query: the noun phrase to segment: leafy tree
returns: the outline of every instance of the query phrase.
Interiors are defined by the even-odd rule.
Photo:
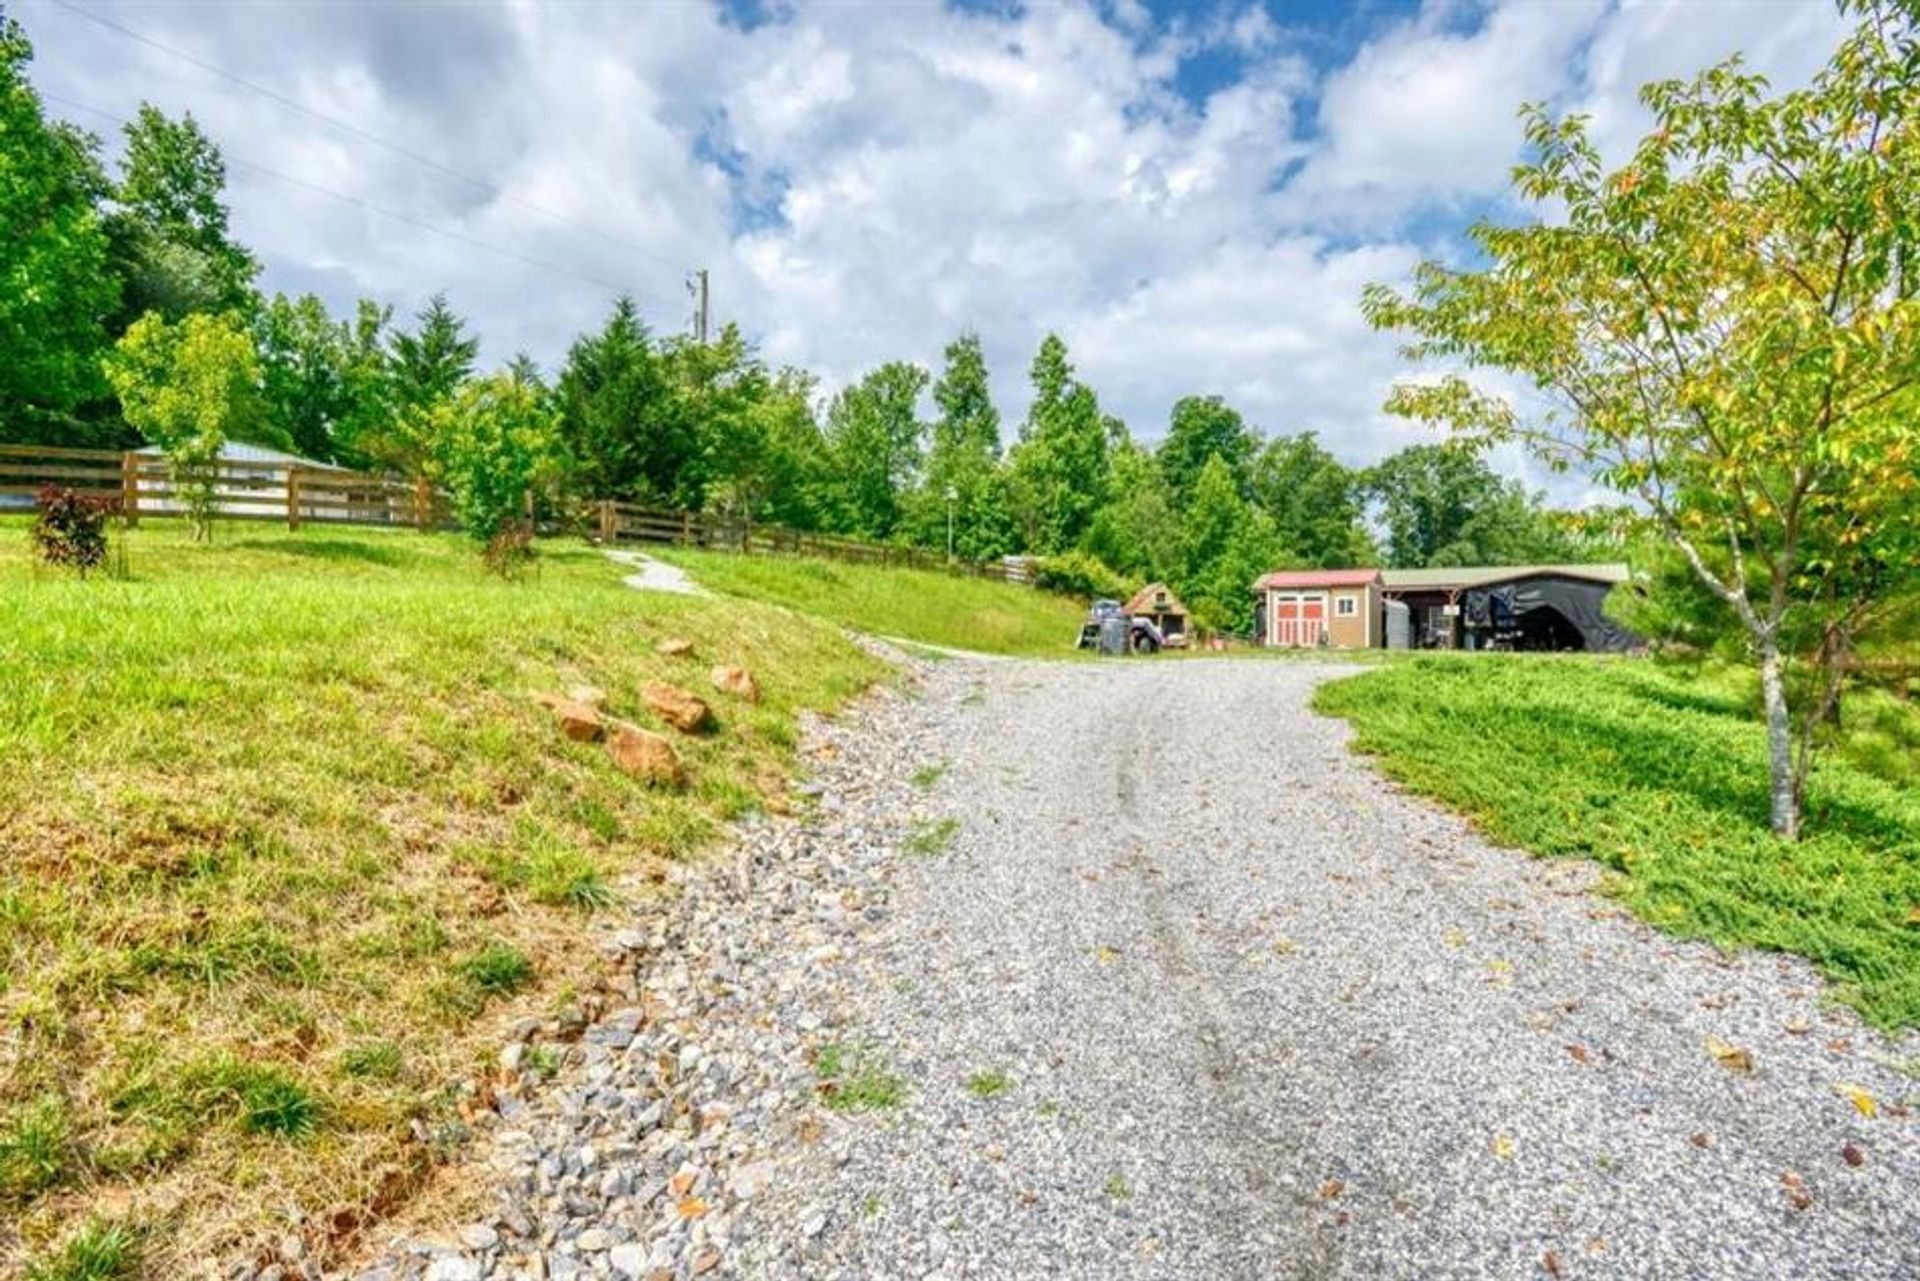
[[[1516,172],[1520,192],[1554,211],[1551,221],[1474,231],[1485,265],[1471,271],[1424,265],[1409,297],[1376,287],[1365,298],[1370,320],[1413,335],[1412,353],[1520,373],[1551,398],[1550,409],[1527,416],[1461,377],[1396,389],[1389,407],[1481,440],[1519,440],[1555,464],[1587,471],[1642,503],[1699,579],[1739,621],[1761,681],[1769,750],[1770,826],[1785,838],[1799,835],[1805,779],[1827,695],[1792,697],[1787,677],[1797,649],[1836,696],[1851,642],[1920,574],[1920,495],[1914,423],[1920,412],[1920,270],[1920,47],[1908,5],[1857,0],[1858,26],[1809,87],[1776,96],[1735,63],[1642,90],[1656,125],[1621,169],[1608,171],[1582,120],[1525,113],[1535,158]]]
[[[1156,452],[1169,489],[1176,503],[1185,503],[1209,458],[1221,458],[1243,494],[1249,489],[1251,464],[1260,441],[1245,424],[1239,413],[1217,396],[1187,396],[1173,406],[1169,431]]]
[[[698,450],[692,423],[678,411],[672,377],[666,360],[656,348],[631,297],[621,297],[599,333],[580,338],[571,346],[558,383],[562,437],[571,458],[576,488],[588,497],[664,498],[677,491],[681,474]]]
[[[396,333],[392,339],[384,396],[388,413],[386,422],[368,427],[356,434],[355,450],[370,460],[410,476],[424,475],[436,455],[435,433],[448,420],[439,412],[472,374],[479,341],[466,332],[464,321],[449,307],[445,294],[435,294],[417,318],[415,331]]]
[[[944,372],[932,387],[937,414],[931,427],[922,488],[911,497],[908,518],[917,544],[945,549],[951,515],[954,553],[965,560],[989,559],[1013,551],[1016,541],[1004,478],[999,475],[1000,417],[992,400],[989,377],[979,337],[971,332],[962,334],[946,347]]]
[[[735,325],[727,325],[715,340],[704,343],[675,338],[664,347],[672,382],[674,412],[699,450],[678,475],[676,499],[690,506],[703,506],[738,516],[811,528],[817,522],[818,508],[814,500],[824,448],[812,408],[815,380],[801,370],[770,370]]]
[[[33,49],[18,24],[0,13],[0,229],[0,402],[0,439],[85,445],[91,441],[74,414],[106,393],[99,359],[108,342],[103,323],[117,302],[117,283],[106,267],[109,246],[95,209],[105,187],[93,137],[45,118],[40,99],[24,76]]]
[[[1367,491],[1380,505],[1390,563],[1397,567],[1554,562],[1566,558],[1570,544],[1523,488],[1498,476],[1471,450],[1443,445],[1410,446],[1375,465],[1366,475]]]
[[[908,363],[893,361],[874,370],[835,397],[827,413],[826,440],[831,459],[827,501],[834,529],[859,536],[883,540],[892,534],[901,519],[903,500],[920,469],[922,425],[917,416],[918,402],[930,379],[926,370]]]
[[[557,467],[558,417],[538,383],[508,372],[468,381],[426,411],[433,424],[430,437],[434,444],[433,471],[451,494],[456,518],[472,538],[483,543],[493,540],[506,526],[520,518],[536,488],[552,480]]]
[[[260,369],[252,338],[234,314],[193,314],[174,324],[151,312],[130,328],[103,361],[106,375],[120,401],[126,422],[166,451],[175,490],[187,506],[197,539],[206,539],[217,508],[217,462],[228,438],[257,439],[265,421],[259,393]]]
[[[1041,551],[1058,551],[1074,546],[1086,531],[1105,495],[1108,466],[1108,431],[1092,389],[1076,381],[1064,341],[1050,333],[1043,341],[1030,370],[1035,396],[1011,461],[1024,510],[1028,546]]]
[[[252,283],[260,268],[252,254],[231,238],[225,195],[226,167],[218,148],[189,115],[175,121],[150,104],[142,104],[136,118],[125,126],[121,176],[112,193],[115,207],[106,220],[116,269],[122,281],[122,303],[116,333],[151,310],[172,321],[194,311],[251,311],[258,301]]]
[[[1178,582],[1196,619],[1204,626],[1243,633],[1251,628],[1254,603],[1252,584],[1260,574],[1272,568],[1281,550],[1271,519],[1244,500],[1230,464],[1216,454],[1202,466],[1183,511],[1182,573]]]
[[[1175,581],[1183,575],[1181,522],[1170,499],[1161,466],[1152,455],[1129,440],[1111,453],[1109,488],[1111,497],[1096,515],[1085,539],[1086,548],[1102,561],[1143,581]]]
[[[1271,518],[1287,566],[1298,568],[1337,568],[1365,566],[1376,562],[1379,554],[1363,526],[1366,492],[1363,476],[1344,465],[1321,446],[1314,432],[1276,437],[1265,445],[1250,465],[1253,504]]]
[[[262,371],[262,387],[268,420],[302,456],[333,462],[351,454],[360,434],[379,423],[387,411],[385,355],[381,339],[388,312],[363,299],[352,322],[334,320],[319,297],[309,294],[294,300],[278,294],[258,312],[254,326]]]

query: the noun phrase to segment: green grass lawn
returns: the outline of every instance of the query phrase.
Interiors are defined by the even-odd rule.
[[[545,546],[532,576],[509,583],[485,575],[471,546],[452,536],[223,526],[210,547],[190,544],[179,522],[151,522],[128,535],[127,576],[81,579],[31,562],[23,520],[0,520],[0,1073],[0,1274],[49,1254],[102,1211],[101,1240],[124,1231],[147,1276],[173,1276],[302,1210],[390,1199],[425,1167],[430,1149],[408,1136],[414,1117],[441,1135],[458,1132],[457,1082],[475,1077],[499,1047],[502,1023],[590,992],[603,964],[587,939],[592,911],[648,893],[664,862],[696,850],[726,819],[783,797],[802,708],[833,709],[883,673],[829,624],[735,598],[698,599],[637,592],[620,585],[625,570],[580,543]],[[653,790],[618,772],[598,745],[568,742],[529,695],[587,683],[607,691],[611,713],[657,729],[637,691],[648,678],[682,683],[715,704],[717,730],[678,741],[691,779],[684,792]],[[755,707],[712,691],[707,672],[718,662],[750,667],[766,694]],[[692,657],[663,658],[654,646],[670,634],[694,641]]]
[[[1467,814],[1493,838],[1541,854],[1592,857],[1613,871],[1612,889],[1644,919],[1679,934],[1805,955],[1833,982],[1839,995],[1884,1029],[1920,1024],[1920,796],[1910,758],[1886,744],[1915,731],[1920,714],[1878,693],[1853,699],[1848,716],[1878,726],[1874,743],[1850,736],[1818,765],[1808,801],[1810,836],[1790,846],[1770,836],[1763,732],[1742,679],[1717,671],[1624,660],[1488,655],[1416,657],[1321,687],[1316,706],[1355,725],[1357,750],[1375,755],[1388,775]]]
[[[686,569],[697,580],[715,591],[783,605],[859,631],[929,644],[996,654],[1068,657],[1086,611],[1085,603],[1025,586],[922,570],[849,564],[809,558],[740,555],[675,548],[647,548],[648,554]]]

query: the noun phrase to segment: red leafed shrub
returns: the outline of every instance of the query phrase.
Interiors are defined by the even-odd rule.
[[[483,549],[483,560],[489,570],[505,578],[516,578],[532,564],[534,557],[534,527],[531,521],[508,518],[501,521]]]
[[[48,484],[37,495],[37,517],[31,529],[31,536],[37,553],[48,563],[77,569],[83,574],[102,565],[107,553],[107,522],[117,506],[111,499],[89,496],[64,487]]]

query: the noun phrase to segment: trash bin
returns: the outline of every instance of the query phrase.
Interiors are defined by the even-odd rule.
[[[1130,621],[1126,616],[1105,618],[1101,621],[1099,651],[1102,655],[1124,655],[1128,649]]]

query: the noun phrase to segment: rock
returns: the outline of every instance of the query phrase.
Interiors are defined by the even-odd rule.
[[[594,686],[583,685],[571,687],[568,692],[568,697],[571,701],[585,705],[597,710],[603,708],[607,697],[604,691]]]
[[[734,1196],[744,1200],[750,1200],[760,1195],[771,1182],[774,1172],[772,1162],[763,1160],[742,1165],[734,1173],[730,1187]]]
[[[446,1255],[435,1259],[425,1270],[423,1281],[479,1281],[481,1274],[480,1265],[475,1261],[460,1255]]]
[[[628,775],[654,783],[678,787],[684,780],[684,772],[677,752],[669,741],[660,735],[630,726],[618,725],[607,739],[607,749],[616,766]]]
[[[591,705],[568,698],[546,696],[539,700],[553,711],[563,733],[570,739],[583,742],[598,741],[605,735],[606,725],[598,711]]]
[[[689,655],[693,652],[694,647],[691,641],[678,637],[672,637],[662,640],[656,647],[656,652],[662,655],[670,657],[681,657]]]
[[[642,688],[642,697],[649,708],[674,728],[685,733],[697,732],[711,721],[711,709],[705,701],[681,688],[661,682],[648,682]]]
[[[518,1072],[523,1062],[527,1047],[523,1042],[515,1041],[502,1048],[498,1060],[501,1068],[509,1073]]]
[[[742,667],[721,665],[712,669],[711,678],[716,689],[757,704],[761,697],[759,685],[751,672]]]
[[[468,1249],[481,1252],[493,1249],[499,1242],[499,1236],[496,1230],[488,1224],[476,1222],[461,1228],[458,1234],[461,1241]]]
[[[580,1233],[574,1243],[581,1252],[594,1253],[608,1250],[612,1243],[611,1235],[601,1228],[588,1228]]]
[[[615,1247],[609,1252],[608,1261],[615,1275],[625,1281],[635,1281],[645,1275],[648,1264],[648,1252],[645,1246],[637,1243],[626,1243]]]

